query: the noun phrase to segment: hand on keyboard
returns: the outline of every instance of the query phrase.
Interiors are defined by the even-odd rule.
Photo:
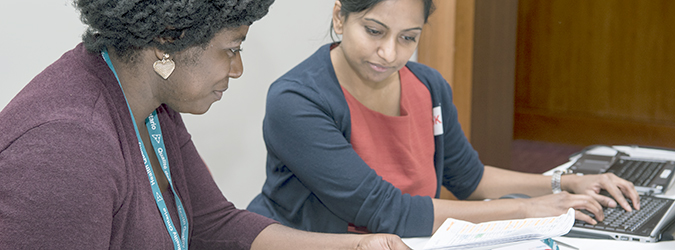
[[[575,221],[575,226],[602,229],[610,231],[623,232],[629,232],[634,231],[639,228],[647,222],[667,204],[669,200],[655,198],[650,196],[640,196],[643,206],[641,210],[626,211],[626,210],[620,207],[612,208],[607,207],[603,209],[604,220],[596,225],[592,225],[580,220]],[[591,217],[596,216],[589,212],[585,211],[583,213]]]
[[[594,225],[598,222],[594,218],[598,220],[603,220],[604,216],[601,204],[596,201],[593,197],[587,195],[571,194],[565,191],[559,193],[537,197],[525,200],[525,218],[538,217],[556,216],[566,212],[570,208],[574,208],[576,211],[575,218]],[[581,211],[587,211],[595,215],[591,217],[587,214],[580,212]]]
[[[605,174],[593,175],[585,175],[581,176],[575,175],[563,175],[561,182],[564,190],[567,190],[577,194],[585,194],[592,197],[605,207],[616,207],[618,203],[624,210],[631,211],[634,209],[640,209],[640,203],[639,196],[632,183],[618,177],[610,172]],[[600,190],[605,190],[612,198],[600,194]],[[631,204],[627,201],[629,200],[633,203]]]

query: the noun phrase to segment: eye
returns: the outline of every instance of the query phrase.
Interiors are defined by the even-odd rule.
[[[371,28],[367,26],[365,26],[366,32],[372,35],[378,35],[382,34],[382,32]]]
[[[229,48],[227,52],[228,52],[228,56],[232,57],[236,56],[236,54],[241,52],[243,51],[243,47],[242,49],[240,45],[239,47],[233,48]]]
[[[405,41],[412,42],[416,42],[416,37],[414,36],[402,36],[402,37]]]

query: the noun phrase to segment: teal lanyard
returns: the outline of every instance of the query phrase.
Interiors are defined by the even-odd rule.
[[[181,201],[174,188],[167,158],[165,145],[163,139],[159,120],[155,111],[145,119],[145,123],[150,136],[150,140],[154,149],[161,166],[164,174],[173,192],[176,205],[180,221],[181,229],[181,236],[179,237],[171,218],[159,187],[147,153],[143,143],[131,109],[125,95],[125,100],[129,109],[143,159],[145,167],[151,186],[157,206],[163,219],[168,232],[174,244],[174,250],[187,250],[188,233],[188,225],[187,216]],[[110,59],[106,48],[101,53],[104,59],[114,74],[121,89],[122,86]]]

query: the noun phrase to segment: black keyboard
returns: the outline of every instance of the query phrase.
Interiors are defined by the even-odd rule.
[[[658,222],[673,201],[669,199],[664,199],[643,195],[640,198],[640,210],[635,210],[628,212],[618,205],[614,208],[604,207],[603,212],[605,217],[604,221],[599,222],[595,225],[590,224],[580,220],[575,221],[575,227],[583,227],[615,232],[632,232],[642,234],[649,234],[651,230]],[[592,217],[596,217],[588,211],[583,210],[584,213]]]
[[[667,164],[664,162],[659,162],[639,161],[623,159],[619,159],[607,172],[613,173],[618,176],[631,182],[636,186],[648,186],[651,182],[664,167]]]

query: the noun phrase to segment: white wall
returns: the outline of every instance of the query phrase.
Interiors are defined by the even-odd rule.
[[[205,115],[183,115],[198,149],[209,166],[224,195],[240,208],[245,208],[248,204],[261,190],[265,177],[266,150],[262,136],[262,122],[265,110],[265,102],[268,86],[277,78],[310,55],[323,44],[330,42],[329,30],[330,20],[334,0],[276,0],[267,16],[252,25],[243,46],[242,56],[244,67],[243,77],[230,81],[230,86],[220,102],[215,103]]]
[[[214,104],[206,115],[183,115],[198,150],[209,166],[219,186],[225,195],[239,207],[244,208],[259,193],[265,178],[265,161],[266,153],[262,136],[261,126],[264,113],[265,95],[271,82],[315,51],[319,46],[330,41],[328,30],[334,0],[278,0],[272,5],[268,15],[252,25],[243,47],[244,75],[239,79],[231,81],[230,87],[220,102]],[[84,28],[79,19],[79,15],[69,0],[23,0],[19,1],[6,1],[0,9],[0,101],[0,107],[4,107],[19,90],[37,74],[80,41]]]

